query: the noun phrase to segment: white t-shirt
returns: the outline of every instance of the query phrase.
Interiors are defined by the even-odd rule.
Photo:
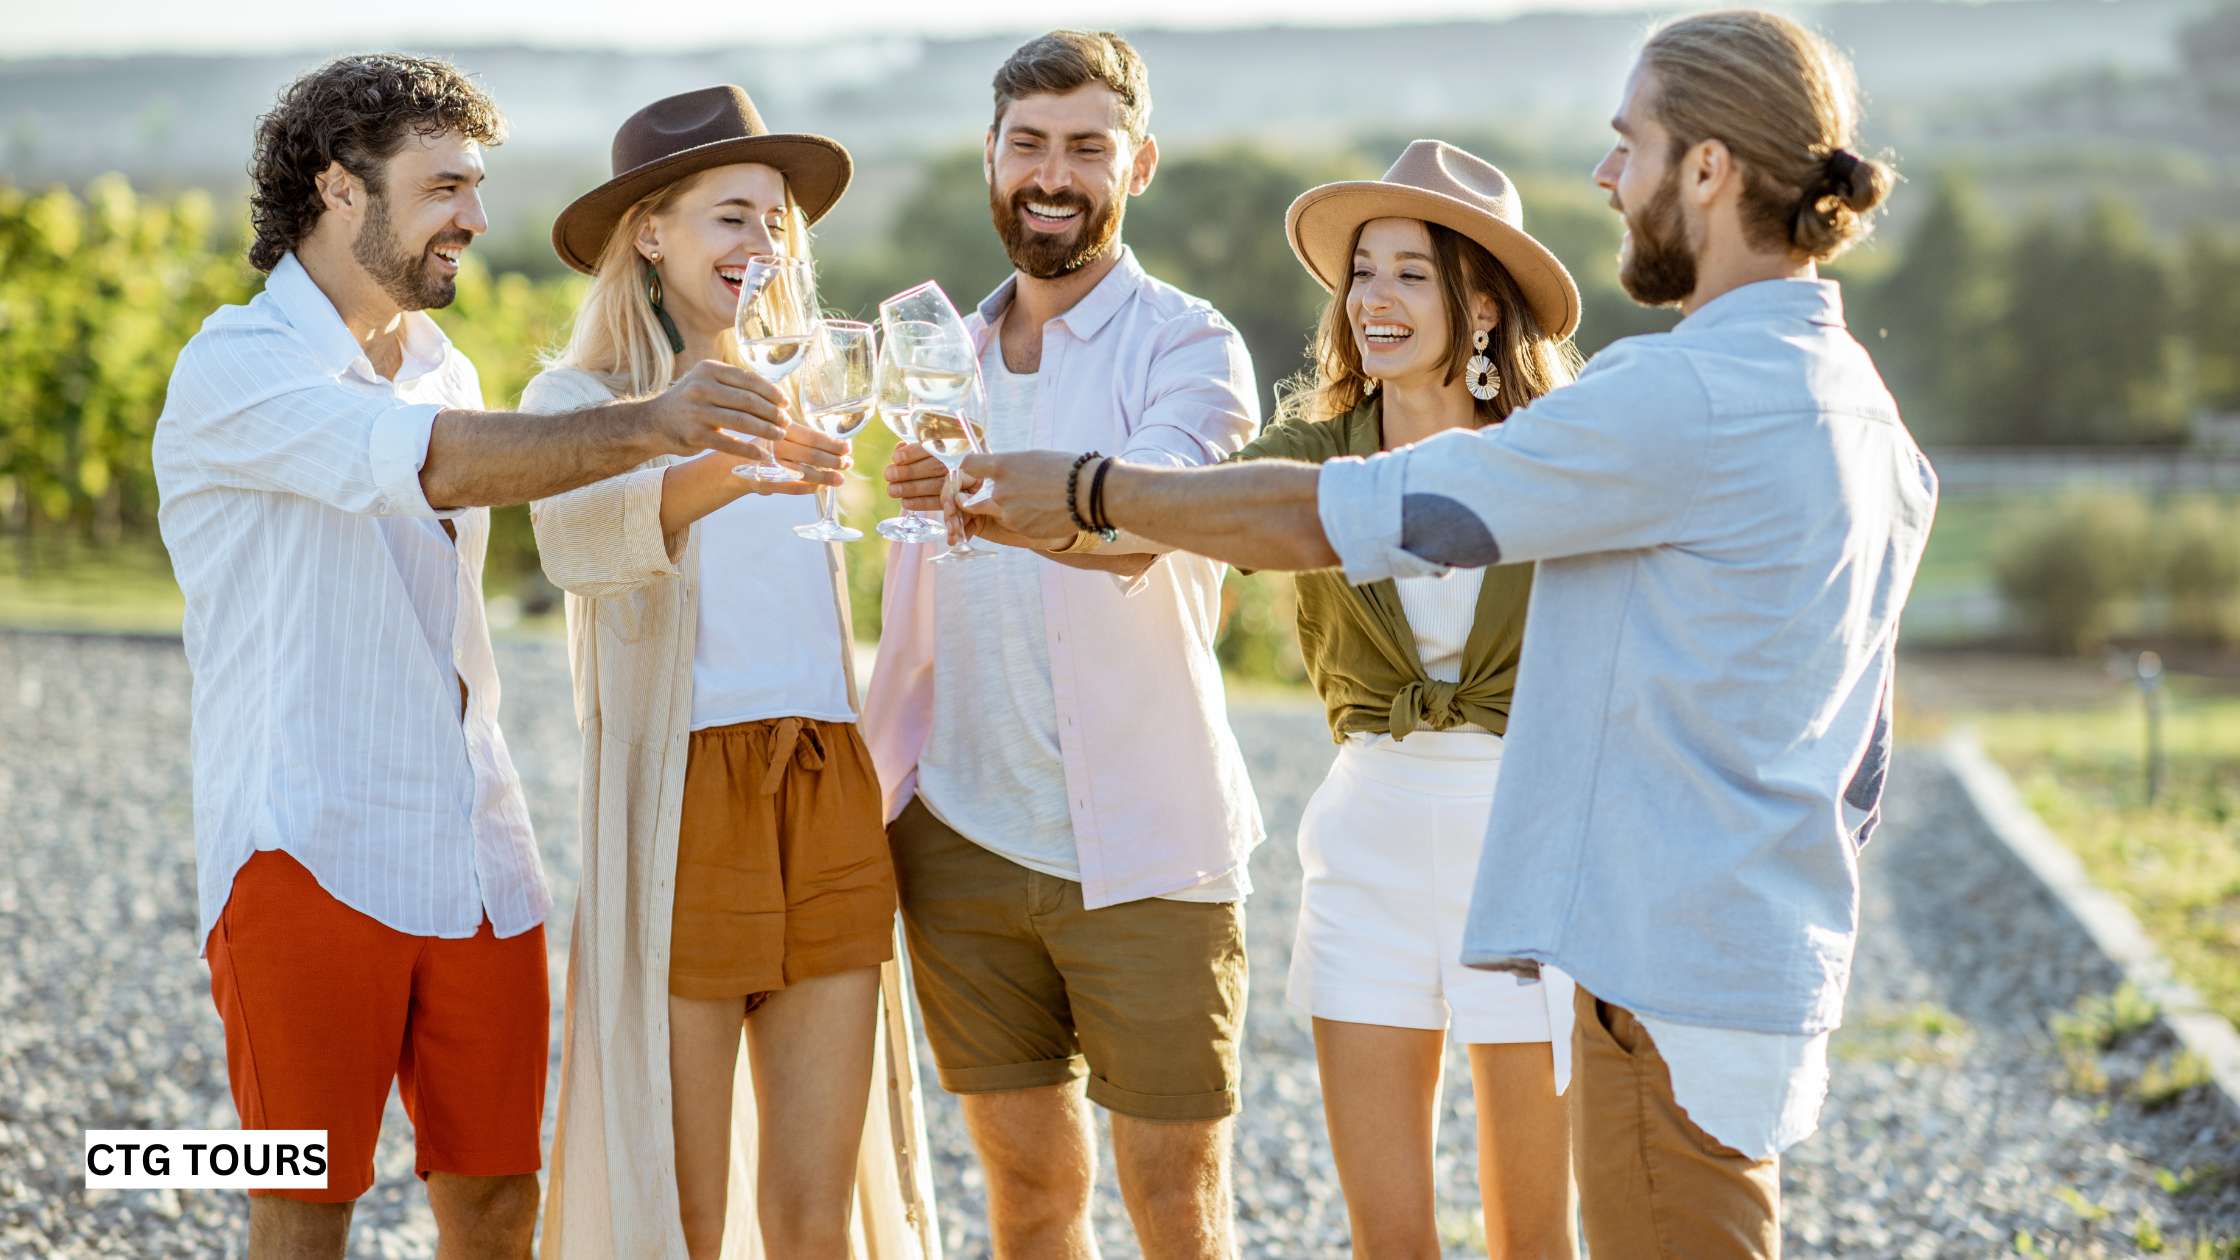
[[[1040,567],[1054,562],[1024,549],[981,545],[995,554],[978,562],[946,566],[935,586],[934,702],[931,729],[917,765],[917,794],[929,812],[967,839],[1023,867],[1070,881],[1082,880],[1060,747]],[[989,337],[980,365],[989,405],[985,435],[990,450],[1030,449],[1038,376],[1012,373],[1002,360],[1000,326]],[[1240,869],[1163,898],[1177,901],[1226,902],[1245,896],[1247,875]]]
[[[854,722],[842,656],[841,627],[825,544],[797,537],[790,527],[816,519],[815,496],[748,495],[725,505],[699,521],[699,580],[691,726],[695,730],[790,716],[837,722]]]

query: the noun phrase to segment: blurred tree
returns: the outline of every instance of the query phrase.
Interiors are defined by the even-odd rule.
[[[1869,348],[1914,434],[1927,444],[1998,442],[2005,415],[1997,401],[2014,369],[2014,330],[2002,318],[2012,260],[1972,181],[1954,171],[1937,177],[1930,198],[1897,263],[1880,283],[1860,290],[1850,322],[1855,335]]]
[[[2183,325],[2193,350],[2198,406],[2213,411],[2240,412],[2240,232],[2198,230],[2185,245]]]
[[[2152,246],[2135,212],[2102,200],[2071,224],[2043,216],[2026,229],[2014,249],[2008,305],[2001,318],[2015,339],[2014,363],[1997,394],[2002,405],[1991,413],[1999,439],[2026,444],[2103,444],[2182,442],[2190,425],[2190,396],[2175,283],[2170,262]]]

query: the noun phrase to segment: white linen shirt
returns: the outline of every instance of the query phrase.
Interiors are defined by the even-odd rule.
[[[288,852],[337,900],[404,934],[450,938],[472,937],[486,916],[501,938],[542,924],[551,907],[520,785],[498,725],[499,686],[480,594],[490,515],[486,509],[435,511],[418,483],[437,413],[483,407],[476,371],[423,312],[405,316],[405,359],[394,380],[380,378],[324,293],[290,253],[250,304],[220,308],[180,353],[153,440],[161,532],[186,603],[183,640],[193,677],[194,813],[199,893],[198,946],[205,946],[240,868],[256,850]]]

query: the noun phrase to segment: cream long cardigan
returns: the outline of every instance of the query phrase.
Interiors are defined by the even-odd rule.
[[[564,591],[576,711],[583,741],[580,805],[582,868],[568,967],[557,1134],[551,1158],[541,1254],[561,1258],[686,1257],[676,1189],[667,1031],[670,924],[690,715],[698,577],[698,529],[690,529],[677,556],[659,528],[663,460],[531,506],[543,570]],[[864,1260],[938,1260],[940,1253],[902,967],[894,960],[883,966],[880,1032],[857,1177],[854,1252]],[[730,1260],[763,1260],[754,1206],[757,1122],[747,1046],[743,1036],[734,1090],[730,1188],[723,1256]],[[586,372],[554,368],[535,377],[523,394],[523,410],[557,413],[613,400],[614,394]],[[845,644],[850,624],[838,546],[828,546]],[[857,694],[850,652],[844,649],[851,699]],[[806,545],[789,537],[772,545]]]

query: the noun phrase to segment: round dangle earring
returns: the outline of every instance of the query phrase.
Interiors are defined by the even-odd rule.
[[[1378,378],[1368,377],[1364,389],[1364,398],[1373,397],[1376,393],[1381,383]]]
[[[1465,378],[1468,392],[1479,401],[1489,401],[1497,397],[1501,384],[1500,374],[1486,354],[1489,342],[1488,331],[1480,329],[1473,334],[1473,345],[1475,352],[1465,365]]]

